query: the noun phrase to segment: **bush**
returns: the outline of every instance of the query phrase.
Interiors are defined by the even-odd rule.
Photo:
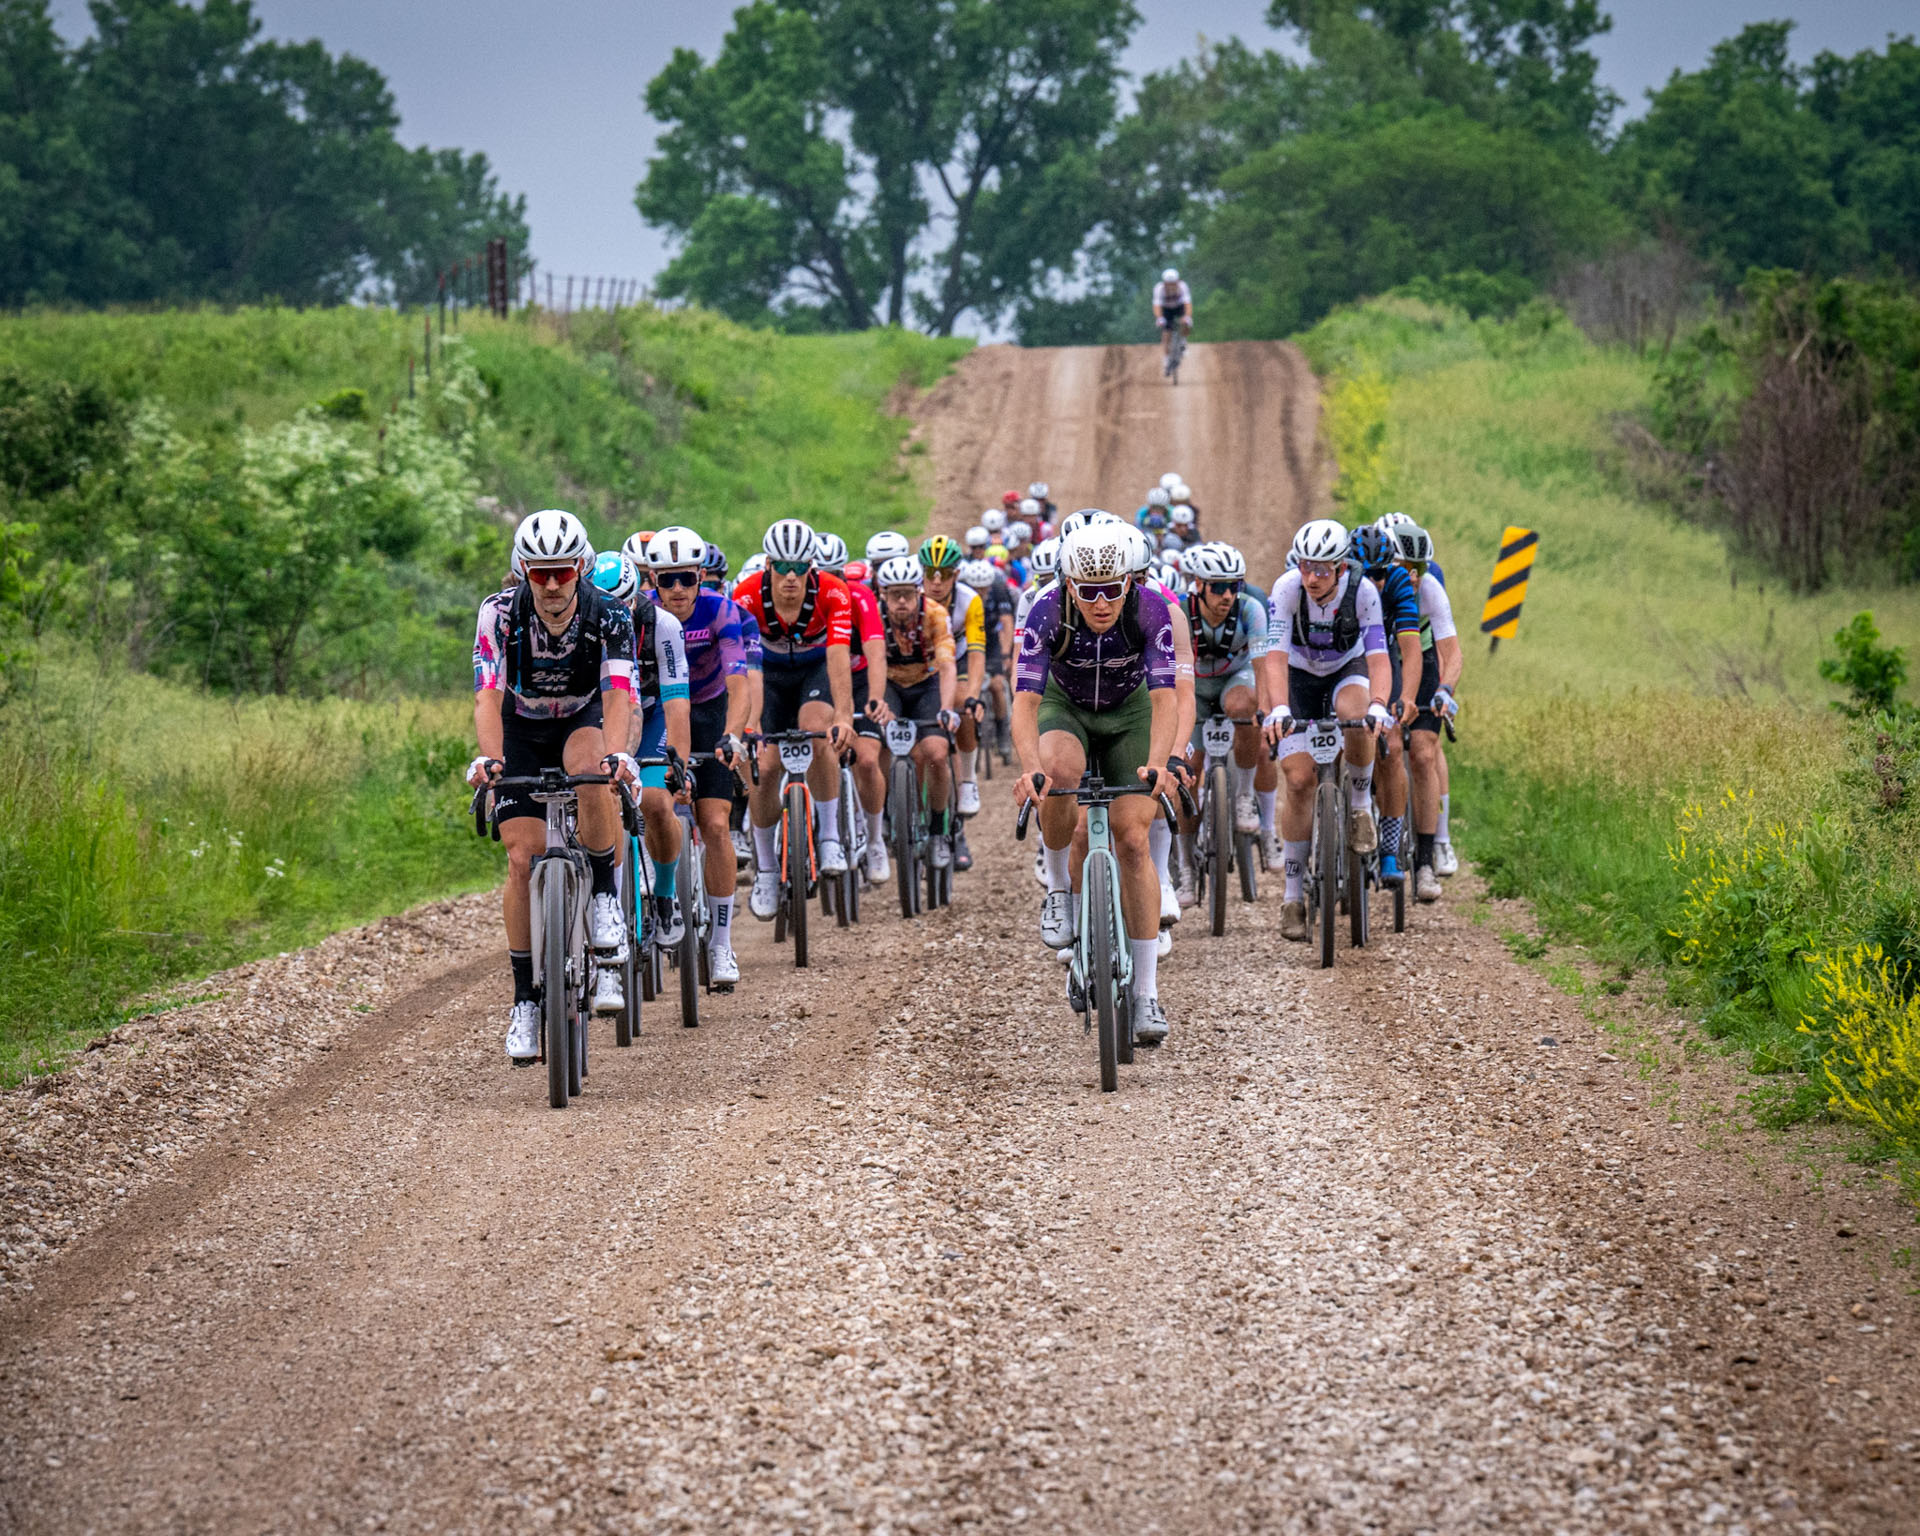
[[[1820,676],[1848,688],[1850,701],[1833,701],[1831,707],[1854,718],[1891,713],[1896,709],[1896,696],[1908,676],[1902,648],[1879,646],[1879,633],[1870,612],[1861,612],[1832,638],[1841,658],[1820,660]]]
[[[1799,1027],[1821,1045],[1818,1069],[1832,1112],[1873,1128],[1904,1148],[1920,1148],[1920,997],[1913,968],[1890,959],[1877,944],[1859,944],[1844,952],[1815,957],[1815,1004]]]

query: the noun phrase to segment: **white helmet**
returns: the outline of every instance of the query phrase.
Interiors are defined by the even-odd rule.
[[[513,557],[523,571],[526,566],[572,564],[582,569],[592,560],[594,553],[584,527],[576,516],[563,510],[551,509],[535,512],[524,519],[516,530],[513,543]]]
[[[1330,519],[1315,519],[1303,525],[1295,535],[1292,545],[1292,552],[1300,561],[1331,562],[1345,560],[1350,542],[1348,531],[1340,522]]]
[[[870,537],[865,546],[865,557],[871,566],[876,568],[888,558],[912,553],[911,543],[904,535],[896,531],[888,529],[879,532]]]
[[[1179,559],[1180,569],[1184,575],[1194,580],[1217,581],[1244,580],[1247,570],[1245,559],[1238,549],[1226,543],[1214,541],[1200,544],[1186,551]]]
[[[704,566],[708,547],[701,537],[689,528],[677,525],[660,530],[646,545],[643,558],[650,569],[672,569]]]
[[[1194,523],[1195,515],[1193,510],[1189,505],[1181,504],[1172,507],[1170,515],[1171,522],[1177,527],[1185,527]]]
[[[890,587],[901,586],[924,587],[924,574],[919,560],[909,554],[891,556],[882,561],[875,572],[873,584],[877,592]]]
[[[1154,542],[1150,540],[1144,531],[1131,524],[1121,524],[1122,535],[1128,547],[1130,571],[1136,574],[1147,572],[1153,567],[1156,552]]]
[[[1183,480],[1170,489],[1168,493],[1170,502],[1174,504],[1182,504],[1190,502],[1192,498],[1192,492]]]
[[[1032,540],[1033,529],[1027,521],[1021,520],[1011,523],[1007,531],[1007,542],[1010,547],[1028,543]]]
[[[768,558],[764,553],[756,552],[743,563],[737,578],[743,582],[762,573],[767,566]]]
[[[770,560],[813,563],[816,558],[817,535],[808,524],[798,518],[787,518],[774,522],[763,535],[763,551]]]
[[[990,561],[983,559],[970,559],[962,562],[958,569],[958,578],[961,583],[977,592],[987,592],[992,588],[997,574],[995,568]]]
[[[991,543],[991,537],[987,529],[981,525],[975,525],[967,530],[963,537],[963,544],[970,550],[983,550]]]
[[[1030,496],[1020,502],[1018,508],[1018,515],[1024,519],[1034,519],[1040,517],[1042,509],[1038,500]]]
[[[1165,508],[1170,505],[1170,498],[1167,489],[1156,487],[1149,491],[1147,498],[1147,504],[1154,507]]]
[[[1159,483],[1162,488],[1171,491],[1173,487],[1182,483],[1182,478],[1178,472],[1170,471],[1162,475]]]
[[[1133,568],[1133,548],[1125,525],[1088,524],[1064,538],[1061,545],[1059,565],[1065,577],[1074,582],[1116,580],[1129,574]]]
[[[1391,536],[1395,536],[1402,527],[1416,526],[1410,515],[1403,512],[1396,511],[1384,514],[1376,519],[1374,526]]]
[[[1170,267],[1163,271],[1161,275],[1162,282],[1169,284],[1177,283],[1180,279],[1177,269]]]
[[[1028,562],[1030,572],[1036,581],[1053,576],[1057,571],[1061,540],[1057,536],[1042,541],[1033,547]]]
[[[984,511],[981,518],[981,526],[985,527],[990,534],[996,535],[1002,532],[1006,526],[1007,520],[1005,512],[1000,509],[995,508]]]
[[[848,548],[844,539],[833,533],[821,532],[816,535],[814,557],[817,565],[824,569],[837,573],[843,569],[849,557]]]
[[[1036,480],[1029,485],[1028,490],[1029,497],[1042,502],[1048,498],[1049,492],[1048,482]]]

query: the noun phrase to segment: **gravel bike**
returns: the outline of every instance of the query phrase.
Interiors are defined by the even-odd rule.
[[[805,777],[814,756],[814,741],[828,739],[829,733],[797,729],[771,734],[750,733],[746,741],[752,750],[765,743],[776,747],[785,776],[778,832],[780,894],[775,916],[775,941],[782,944],[792,937],[795,968],[808,967],[808,907],[819,879],[814,803]],[[759,783],[757,749],[750,759],[752,780]]]
[[[1179,369],[1183,360],[1187,345],[1185,331],[1177,322],[1170,326],[1170,344],[1166,352],[1163,364],[1163,374],[1177,387]]]
[[[571,774],[549,768],[536,776],[499,777],[475,790],[471,806],[477,835],[500,839],[490,795],[502,790],[522,790],[546,808],[546,850],[533,861],[529,882],[532,960],[541,1009],[541,1059],[546,1063],[550,1106],[563,1110],[580,1092],[587,1073],[588,1003],[594,973],[603,965],[618,965],[631,986],[633,943],[629,935],[624,960],[599,956],[588,946],[586,917],[591,891],[591,869],[577,839],[577,788],[616,782],[606,773]],[[623,816],[630,832],[637,826],[637,804],[621,786]],[[637,1011],[628,992],[628,1008]]]
[[[1368,721],[1330,718],[1296,721],[1290,733],[1306,732],[1308,749],[1316,765],[1317,779],[1311,848],[1306,875],[1308,925],[1317,926],[1321,969],[1333,966],[1337,913],[1346,912],[1350,921],[1350,941],[1355,948],[1364,947],[1369,933],[1368,860],[1378,858],[1354,851],[1350,834],[1351,802],[1350,777],[1344,755],[1344,731],[1371,728]]]
[[[896,717],[882,729],[890,757],[887,804],[887,826],[902,917],[909,920],[926,908],[936,909],[950,903],[952,832],[947,833],[950,860],[945,868],[936,867],[931,855],[933,837],[924,782],[912,753],[921,734],[938,733],[948,741],[950,764],[953,759],[953,736],[943,725]]]
[[[704,842],[691,807],[675,802],[674,813],[681,823],[682,839],[676,874],[676,892],[682,911],[682,936],[671,947],[656,942],[647,895],[651,892],[653,863],[642,838],[634,837],[630,844],[631,867],[641,871],[629,914],[639,938],[640,998],[654,1002],[666,992],[666,972],[670,967],[678,976],[682,1027],[698,1028],[700,995],[712,991],[707,946],[712,926],[705,882]],[[666,766],[670,773],[669,790],[675,790],[672,775],[715,757],[713,753],[695,753],[684,759],[670,752],[667,757],[638,760],[640,768]],[[639,1034],[639,1009],[633,1008],[631,1036]],[[616,1045],[631,1044],[616,1024]]]
[[[1242,902],[1253,903],[1258,897],[1258,851],[1256,835],[1239,832],[1235,826],[1230,757],[1238,727],[1256,722],[1215,714],[1202,723],[1200,735],[1207,765],[1201,780],[1200,813],[1193,846],[1196,884],[1208,903],[1211,935],[1223,937],[1226,927],[1228,875],[1237,870]]]
[[[1068,999],[1070,1008],[1082,1017],[1084,1031],[1097,1028],[1101,1090],[1108,1093],[1117,1090],[1117,1067],[1133,1062],[1133,966],[1124,923],[1120,867],[1111,842],[1108,807],[1121,796],[1154,794],[1171,829],[1178,828],[1173,806],[1167,795],[1140,784],[1110,787],[1089,769],[1076,789],[1049,789],[1047,798],[1073,798],[1086,812],[1088,847],[1082,870],[1077,929],[1069,960]],[[1031,799],[1023,803],[1016,821],[1015,838],[1024,840],[1034,806]],[[1179,787],[1184,810],[1193,815],[1194,806],[1184,787]],[[1043,780],[1035,776],[1036,791]]]
[[[847,868],[841,875],[827,875],[820,883],[822,913],[836,917],[838,927],[844,928],[859,921],[860,898],[864,879],[864,861],[869,844],[866,819],[854,777],[854,759],[849,755],[843,755],[840,762],[840,796],[842,808],[843,845],[846,853]]]

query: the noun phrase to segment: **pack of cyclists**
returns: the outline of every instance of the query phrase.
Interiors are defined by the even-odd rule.
[[[807,765],[819,873],[843,876],[864,817],[864,880],[889,880],[887,725],[910,719],[935,868],[969,869],[968,822],[982,808],[976,768],[983,747],[1019,761],[1013,793],[1037,812],[1041,942],[1058,951],[1074,944],[1085,813],[1048,789],[1076,787],[1086,771],[1149,791],[1113,801],[1108,820],[1132,971],[1133,1043],[1156,1047],[1171,1030],[1158,990],[1158,963],[1197,892],[1191,807],[1170,831],[1158,797],[1200,782],[1202,728],[1216,715],[1234,723],[1229,762],[1233,824],[1283,876],[1281,934],[1307,940],[1304,891],[1317,775],[1301,722],[1342,720],[1355,852],[1378,855],[1380,878],[1430,903],[1457,866],[1450,844],[1443,728],[1456,714],[1462,651],[1430,535],[1401,513],[1352,530],[1325,518],[1302,525],[1270,594],[1252,583],[1242,551],[1202,535],[1190,488],[1170,471],[1130,520],[1096,508],[1061,516],[1039,480],[990,509],[959,538],[878,532],[855,560],[842,539],[793,517],[776,521],[731,584],[725,552],[684,525],[637,531],[618,551],[594,552],[580,519],[560,509],[534,513],[516,529],[508,585],[481,604],[474,647],[476,754],[466,776],[475,788],[552,769],[607,774],[638,803],[652,936],[679,944],[689,918],[676,887],[686,808],[703,850],[707,976],[728,992],[741,980],[732,940],[739,873],[750,869],[749,912],[771,922],[781,902],[781,758],[774,738],[800,730],[825,743]],[[539,1009],[531,956],[528,875],[547,838],[543,806],[507,788],[492,796],[509,872],[502,906],[514,992],[505,1050],[515,1065],[538,1059]],[[615,784],[578,787],[576,833],[592,874],[586,939],[601,962],[624,959],[631,935],[619,899],[624,844]],[[592,1011],[622,1009],[618,964],[595,965]],[[842,804],[842,759],[857,803]]]

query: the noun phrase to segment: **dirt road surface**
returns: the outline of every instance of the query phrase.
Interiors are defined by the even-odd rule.
[[[0,1530],[23,1531],[1255,1532],[1913,1530],[1920,1425],[1907,1213],[1892,1196],[1824,1177],[1710,1115],[1739,1083],[1715,1060],[1647,1074],[1567,996],[1511,958],[1499,935],[1525,917],[1455,879],[1443,904],[1326,973],[1277,936],[1277,901],[1234,906],[1224,940],[1183,928],[1162,975],[1173,1038],[1098,1094],[1093,1044],[1065,1011],[1061,973],[1034,937],[1038,893],[1000,780],[990,783],[954,908],[906,925],[875,900],[858,932],[819,931],[814,969],[796,974],[766,927],[742,920],[743,987],[690,1032],[662,1008],[630,1052],[598,1038],[587,1095],[565,1114],[499,1056],[507,987],[489,900],[449,903],[215,980],[216,1001],[136,1023],[46,1088],[7,1094],[0,1136],[7,1201],[0,1308]],[[1186,472],[1219,532],[1272,552],[1313,492],[1310,380],[1285,348],[1196,348],[1178,392],[1159,387],[1144,352],[981,352],[926,407],[949,518],[1001,483],[1046,476],[1062,501],[1124,501],[1169,466]]]

